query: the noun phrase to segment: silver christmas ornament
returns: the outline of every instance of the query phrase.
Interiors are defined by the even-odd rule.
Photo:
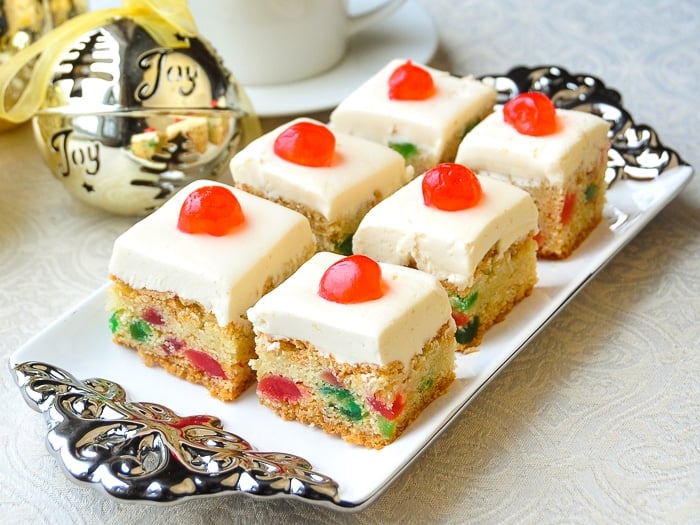
[[[201,38],[189,38],[189,46],[173,48],[159,45],[147,30],[131,18],[122,17],[84,33],[58,55],[43,107],[34,116],[33,123],[38,146],[53,173],[73,196],[90,205],[122,215],[145,215],[157,208],[181,187],[195,179],[219,177],[227,166],[229,158],[246,143],[259,134],[259,123],[241,87],[223,66],[221,60],[211,46]]]

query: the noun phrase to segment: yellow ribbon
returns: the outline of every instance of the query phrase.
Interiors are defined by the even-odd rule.
[[[76,39],[83,34],[118,18],[132,18],[157,42],[166,47],[174,48],[189,47],[189,42],[185,39],[179,39],[176,35],[188,38],[197,36],[198,32],[193,18],[187,6],[187,0],[124,0],[121,7],[94,11],[80,15],[65,22],[13,56],[0,67],[0,118],[15,123],[23,122],[31,117],[42,107],[58,56]],[[6,107],[6,95],[12,82],[26,65],[38,57],[32,68],[32,75],[27,85],[11,108]]]

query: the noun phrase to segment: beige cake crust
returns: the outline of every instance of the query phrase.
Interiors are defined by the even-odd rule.
[[[489,106],[472,121],[466,124],[464,128],[455,133],[446,141],[443,149],[439,155],[419,147],[415,153],[404,157],[407,165],[413,167],[415,177],[421,174],[440,163],[447,162],[454,162],[460,144],[465,135],[475,126],[493,112],[493,107]],[[390,147],[394,147],[390,140],[385,144]]]
[[[354,364],[339,362],[331,355],[323,355],[312,345],[304,341],[274,338],[263,333],[256,335],[257,357],[250,365],[256,370],[258,379],[258,394],[260,402],[284,418],[315,426],[330,434],[339,436],[347,442],[378,449],[394,441],[430,402],[443,394],[454,380],[454,324],[449,322],[443,325],[435,336],[424,345],[422,353],[415,355],[406,369],[401,362],[395,361],[383,366],[368,363]],[[280,377],[294,384],[299,393],[297,399],[283,399],[270,393],[266,381],[279,381]],[[377,409],[384,406],[384,415]]]
[[[518,302],[530,295],[537,281],[536,265],[537,259],[537,245],[531,233],[526,239],[515,243],[500,255],[495,248],[488,252],[476,269],[472,286],[460,288],[444,279],[441,283],[448,293],[453,310],[453,317],[457,325],[457,350],[463,353],[477,351],[485,333],[491,326],[502,321]]]
[[[601,221],[605,202],[605,173],[608,159],[604,158],[595,168],[588,173],[578,172],[572,185],[566,188],[560,187],[553,187],[545,183],[541,186],[520,186],[529,192],[538,209],[538,222],[540,233],[538,237],[538,253],[542,258],[563,259],[567,257],[582,243]],[[561,220],[567,213],[570,217],[565,222]]]
[[[226,401],[235,400],[254,380],[254,375],[247,362],[255,356],[252,326],[246,319],[220,327],[213,314],[204,310],[198,303],[184,300],[172,293],[132,288],[118,278],[112,277],[113,284],[108,291],[107,308],[113,313],[110,322],[115,342],[137,351],[148,366],[158,365],[174,375],[205,387],[214,397]],[[186,350],[193,350],[206,354],[220,365],[225,377],[215,377],[194,366],[187,357]],[[154,317],[162,322],[153,322]]]
[[[356,230],[363,216],[374,206],[383,199],[379,192],[375,192],[371,198],[355,209],[355,213],[340,220],[330,221],[319,212],[298,202],[289,200],[281,197],[274,198],[245,183],[234,182],[235,187],[252,194],[264,198],[298,212],[307,217],[315,237],[317,251],[327,251],[339,253],[345,253],[346,250],[341,249],[343,244]]]

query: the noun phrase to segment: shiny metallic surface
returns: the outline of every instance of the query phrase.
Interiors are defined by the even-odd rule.
[[[530,68],[521,66],[512,69],[504,75],[489,75],[481,78],[498,90],[498,103],[503,104],[519,93],[531,91],[542,92],[549,96],[557,107],[578,110],[596,114],[610,123],[609,137],[611,145],[608,155],[608,167],[606,173],[606,180],[609,186],[619,179],[644,180],[652,180],[660,176],[667,170],[680,165],[687,165],[674,150],[665,147],[660,141],[655,131],[647,125],[637,125],[627,111],[623,108],[621,96],[616,90],[609,88],[598,78],[585,74],[572,74],[557,65],[544,65]]]
[[[12,0],[0,0],[0,63],[2,63],[2,53],[6,52],[13,53],[25,48],[44,34],[69,19],[86,11],[87,7],[85,0],[64,0],[60,2],[55,2],[47,0],[22,1]]]
[[[85,12],[87,8],[85,0],[64,0],[60,2],[53,2],[46,0],[34,1],[0,0],[0,66],[8,61],[13,55],[27,47],[49,31],[71,18]],[[26,86],[31,75],[33,63],[29,63],[14,80],[7,93],[8,99],[11,105],[15,103]],[[0,133],[17,125],[0,118]]]
[[[195,179],[206,178],[216,179],[227,167],[227,162],[236,151],[259,133],[259,124],[245,95],[209,44],[201,38],[189,38],[189,46],[175,49],[159,46],[144,28],[129,18],[120,18],[82,35],[59,56],[48,92],[45,107],[34,118],[33,124],[38,145],[52,172],[73,196],[90,205],[123,215],[145,215],[157,208],[179,188]]]
[[[289,495],[338,505],[337,485],[332,479],[313,471],[311,465],[302,458],[285,453],[256,451],[241,437],[223,430],[219,419],[208,415],[179,416],[164,406],[151,403],[127,401],[125,392],[120,385],[104,379],[93,378],[81,381],[62,369],[41,362],[25,362],[14,366],[15,378],[29,407],[45,414],[48,429],[47,444],[73,480],[99,485],[108,494],[120,499],[159,503],[180,502],[193,497],[237,492],[260,496]]]

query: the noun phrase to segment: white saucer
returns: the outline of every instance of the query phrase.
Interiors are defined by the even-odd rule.
[[[438,46],[438,36],[436,28],[428,13],[414,0],[408,0],[403,6],[385,20],[357,34],[350,40],[348,53],[336,67],[321,75],[293,83],[270,86],[243,86],[250,99],[259,117],[285,116],[316,112],[332,108],[364,81],[392,59],[397,58],[411,59],[420,63],[427,63],[433,56]]]

